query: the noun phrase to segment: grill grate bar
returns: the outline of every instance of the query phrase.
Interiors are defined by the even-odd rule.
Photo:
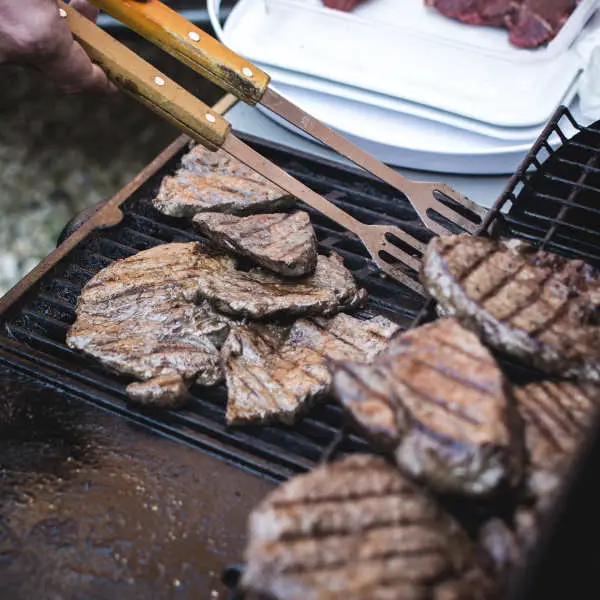
[[[568,208],[574,208],[585,211],[591,213],[595,215],[600,215],[600,208],[590,206],[576,203],[563,198],[558,197],[548,194],[541,192],[535,192],[535,197],[543,200],[547,200],[558,203],[559,205],[564,206]]]

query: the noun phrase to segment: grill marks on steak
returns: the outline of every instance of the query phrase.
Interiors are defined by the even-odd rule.
[[[163,214],[175,217],[191,217],[202,212],[219,212],[241,215],[272,210],[293,205],[294,199],[289,194],[222,150],[212,152],[196,145],[182,160],[182,166],[174,176],[168,176],[163,179],[157,196],[152,201],[153,206]]]
[[[228,314],[244,316],[254,319],[259,319],[280,315],[331,315],[343,310],[360,306],[366,299],[366,291],[358,287],[351,273],[346,269],[340,256],[333,253],[328,257],[319,255],[314,274],[301,279],[285,280],[275,274],[260,268],[243,271],[237,269],[234,260],[229,257],[221,256],[203,262],[203,269],[198,278],[198,289],[200,294],[211,302],[218,310]]]
[[[327,364],[327,360],[360,359],[369,360],[386,347],[389,339],[398,329],[397,325],[382,317],[375,317],[368,321],[359,320],[346,314],[341,314],[329,319],[319,318],[298,320],[291,328],[246,325],[233,328],[222,350],[228,393],[228,400],[226,417],[228,424],[243,424],[253,422],[283,421],[290,424],[315,401],[330,391],[331,377]]]
[[[437,238],[430,242],[423,261],[422,280],[426,288],[439,304],[443,313],[456,316],[462,323],[477,332],[486,344],[551,374],[600,382],[600,320],[600,272],[580,261],[571,260],[546,252],[538,252],[528,244],[515,240],[497,241],[460,235]]]
[[[197,279],[202,271],[201,265],[208,258],[198,243],[174,243],[155,247],[114,263],[99,272],[85,285],[77,304],[76,319],[66,338],[67,345],[96,359],[110,370],[140,379],[145,383],[133,383],[126,389],[130,399],[142,403],[161,405],[178,405],[187,400],[187,387],[196,381],[205,385],[212,385],[222,380],[223,376],[218,350],[229,333],[229,319],[216,314],[205,301],[194,305],[197,295]]]
[[[340,363],[334,375],[334,394],[368,436],[383,449],[394,452],[396,461],[403,471],[428,484],[435,490],[478,496],[491,494],[506,484],[517,485],[522,474],[522,428],[506,380],[490,353],[471,332],[463,329],[455,319],[444,319],[405,333],[394,339],[390,347],[370,364]]]
[[[537,542],[547,514],[555,499],[563,477],[567,472],[577,448],[582,441],[600,403],[600,388],[589,383],[577,384],[565,381],[558,382],[542,381],[515,388],[515,398],[525,426],[525,441],[528,458],[525,489],[528,495],[527,504],[518,508],[512,523],[508,524],[499,519],[493,519],[484,525],[480,533],[481,543],[492,559],[501,581],[508,582],[515,571],[524,561]]]
[[[284,276],[296,277],[311,274],[315,270],[317,262],[317,250],[316,237],[308,215],[304,210],[291,213],[284,213],[257,215],[242,217],[218,213],[204,213],[196,215],[193,220],[200,230],[204,234],[216,245],[236,254],[248,257],[260,265]]]
[[[541,45],[553,39],[577,6],[580,0],[425,0],[426,5],[433,7],[446,16],[473,25],[505,26],[509,31],[509,39],[512,44],[518,47],[533,48]]]
[[[346,600],[374,600],[444,598],[460,600],[494,598],[493,586],[478,564],[472,544],[456,522],[442,512],[435,502],[381,458],[365,455],[355,455],[293,478],[268,495],[250,515],[248,541],[245,553],[246,565],[241,584],[250,597],[268,597],[274,600],[321,600],[339,598]]]
[[[570,382],[556,382],[546,381],[515,388],[515,396],[519,411],[523,418],[525,426],[525,440],[529,461],[527,480],[527,488],[534,498],[539,499],[554,493],[576,450],[583,439],[597,408],[600,404],[600,387],[589,384],[577,384]]]

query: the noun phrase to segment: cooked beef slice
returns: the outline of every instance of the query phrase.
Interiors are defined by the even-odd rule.
[[[174,217],[190,217],[203,212],[218,212],[242,215],[271,210],[292,205],[295,200],[289,194],[223,151],[212,152],[196,145],[182,160],[182,167],[172,176],[167,176],[163,179],[158,194],[152,201],[153,206],[162,213]]]
[[[600,387],[588,383],[556,382],[547,381],[532,383],[515,389],[514,393],[519,411],[525,424],[525,440],[528,457],[528,466],[526,479],[528,492],[536,499],[554,494],[578,446],[584,437],[600,403]]]
[[[76,319],[66,338],[67,345],[95,359],[112,371],[142,380],[145,384],[133,383],[127,389],[130,399],[141,403],[174,406],[183,402],[187,395],[187,387],[195,382],[206,385],[212,385],[222,380],[223,374],[220,362],[219,349],[227,337],[230,325],[229,319],[216,314],[207,302],[194,303],[197,297],[197,279],[202,272],[199,267],[206,257],[205,252],[198,243],[173,243],[159,246],[138,253],[128,258],[116,261],[96,274],[83,289],[76,308]]]
[[[511,524],[496,518],[485,524],[480,531],[480,541],[492,559],[500,579],[507,583],[518,567],[523,564],[528,554],[536,545],[542,528],[557,496],[564,476],[567,472],[579,445],[582,441],[600,403],[600,388],[589,383],[579,384],[564,381],[558,382],[545,381],[532,383],[515,389],[515,397],[525,425],[525,440],[528,458],[525,489],[527,496],[523,499],[523,505],[518,508]]]
[[[553,39],[577,6],[580,0],[425,0],[426,5],[433,7],[446,16],[473,25],[505,26],[509,31],[509,40],[514,46],[525,48],[535,48]]]
[[[209,238],[215,245],[233,253],[248,257],[259,265],[284,276],[293,277],[308,275],[314,272],[317,262],[317,248],[316,237],[308,213],[301,211],[290,213],[265,214],[242,217],[220,213],[202,213],[195,216],[193,220],[201,232]]]
[[[543,509],[532,507],[523,507],[518,509],[514,517],[513,523],[508,523],[498,518],[492,519],[483,525],[479,533],[479,542],[481,546],[488,555],[493,566],[498,583],[504,587],[508,587],[517,569],[525,564],[529,554],[535,547],[549,504],[545,504]]]
[[[320,318],[298,320],[291,328],[266,327],[259,325],[243,325],[233,328],[222,350],[223,361],[228,389],[228,400],[226,417],[228,424],[240,424],[277,421],[292,423],[315,401],[329,392],[331,384],[331,377],[327,364],[327,360],[370,359],[385,348],[390,337],[398,330],[398,326],[383,317],[375,317],[367,322],[345,314],[340,314],[330,319]]]
[[[355,455],[320,467],[307,474],[296,476],[266,496],[250,515],[248,537],[245,553],[246,566],[240,585],[249,598],[269,598],[273,600],[424,600],[428,599],[485,600],[496,597],[496,589],[479,564],[474,546],[457,523],[442,511],[433,500],[381,458],[368,455]]]
[[[477,496],[489,495],[508,485],[514,486],[519,483],[522,473],[522,427],[509,386],[493,357],[474,334],[463,328],[455,319],[444,319],[396,336],[387,350],[378,355],[370,365],[353,362],[340,363],[335,371],[333,383],[334,394],[368,437],[384,450],[392,450],[399,467],[408,474],[428,484],[437,491]]]
[[[532,246],[517,240],[492,241],[488,239],[459,235],[432,239],[422,262],[422,282],[446,315],[454,315],[466,326],[476,332],[487,345],[548,373],[563,377],[600,382],[600,272],[579,260],[570,260],[545,251],[536,251]]]
[[[360,306],[366,299],[366,292],[357,286],[352,275],[343,265],[343,259],[333,252],[329,257],[319,255],[314,274],[301,279],[287,280],[275,274],[260,268],[243,271],[236,268],[235,261],[226,257],[219,257],[203,263],[203,270],[198,279],[198,287],[200,294],[211,302],[220,312],[257,319],[283,315],[332,315],[339,311]]]

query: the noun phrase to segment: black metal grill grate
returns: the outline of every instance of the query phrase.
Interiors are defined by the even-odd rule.
[[[329,404],[319,406],[292,428],[283,426],[226,428],[224,416],[226,393],[224,386],[209,389],[198,387],[192,389],[194,402],[185,410],[156,412],[140,410],[127,404],[124,389],[130,380],[110,374],[99,365],[68,348],[64,342],[67,331],[75,317],[75,304],[82,288],[94,274],[114,261],[162,243],[193,240],[204,241],[185,221],[166,217],[155,211],[148,202],[155,195],[162,177],[177,166],[177,158],[154,177],[123,205],[124,219],[118,226],[95,232],[40,281],[36,290],[26,295],[21,303],[5,316],[6,339],[0,338],[0,344],[46,365],[56,371],[56,381],[63,385],[88,385],[88,396],[91,400],[179,438],[276,478],[284,478],[313,466],[335,440],[344,422],[341,409]],[[265,148],[258,149],[283,164],[284,168],[364,222],[384,220],[418,230],[416,217],[406,202],[385,194],[381,186],[358,175],[282,155]],[[414,292],[380,276],[360,243],[309,208],[322,251],[336,250],[372,298],[363,313],[381,313],[406,326],[410,325],[423,302],[422,298]],[[367,448],[359,438],[351,435],[343,440],[343,450]]]
[[[600,265],[600,122],[588,127],[581,127],[566,108],[561,108],[550,122],[522,165],[513,178],[508,188],[496,206],[491,217],[498,217],[495,234],[522,238],[536,245],[567,256],[582,259],[594,265]],[[569,139],[566,133],[575,130],[575,135]]]
[[[129,380],[109,374],[99,365],[66,348],[64,337],[74,318],[74,307],[82,287],[96,272],[113,261],[159,244],[176,241],[203,240],[184,221],[165,217],[154,211],[148,202],[156,192],[161,178],[176,167],[179,159],[174,159],[135,193],[122,207],[126,218],[116,227],[95,232],[70,253],[5,315],[5,336],[0,336],[0,350],[33,364],[46,379],[79,392],[94,402],[185,441],[279,480],[312,467],[336,441],[344,420],[339,407],[327,403],[313,410],[293,428],[282,426],[227,428],[224,421],[225,388],[193,388],[194,402],[185,410],[155,413],[134,408],[127,404],[124,389]],[[511,182],[488,219],[493,233],[521,237],[560,253],[583,258],[595,264],[600,263],[600,167],[599,152],[600,128],[580,128],[565,108],[560,110]],[[409,204],[386,186],[354,170],[326,164],[248,139],[263,155],[364,222],[386,222],[403,227],[424,241],[429,238]],[[322,251],[336,250],[371,296],[366,312],[382,313],[404,326],[409,327],[425,303],[424,298],[401,285],[381,277],[359,242],[309,208]],[[340,451],[366,448],[364,442],[354,435],[343,436]],[[555,151],[547,141],[557,136],[563,144]],[[568,141],[565,123],[579,133]]]

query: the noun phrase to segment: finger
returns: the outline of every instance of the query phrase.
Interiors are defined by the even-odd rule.
[[[99,9],[92,4],[86,0],[71,0],[70,6],[88,19],[95,23],[97,19],[99,13]]]
[[[79,43],[73,40],[63,53],[54,56],[44,64],[44,70],[49,78],[53,80],[64,92],[71,93],[86,91],[110,92],[116,90],[100,67],[92,63],[89,57]]]

